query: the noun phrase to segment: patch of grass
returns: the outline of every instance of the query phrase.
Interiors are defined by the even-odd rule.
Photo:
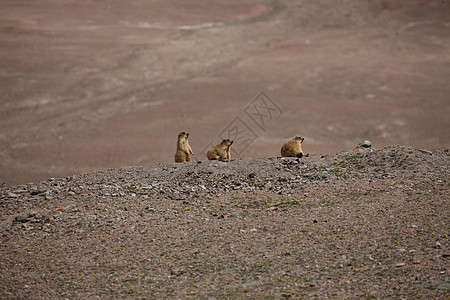
[[[299,205],[303,202],[302,201],[296,200],[285,200],[281,202],[279,202],[273,205],[273,207],[284,208],[292,207],[293,206]]]

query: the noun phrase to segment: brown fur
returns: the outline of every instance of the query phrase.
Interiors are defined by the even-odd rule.
[[[191,155],[193,155],[193,152],[189,144],[188,139],[189,133],[187,132],[180,132],[178,136],[177,144],[177,148],[175,156],[175,162],[179,163],[190,162],[191,160]]]
[[[230,148],[233,143],[234,142],[228,139],[224,139],[223,141],[215,146],[208,150],[207,154],[207,158],[210,160],[231,159]]]
[[[296,136],[284,144],[281,149],[281,155],[284,157],[295,157],[302,158],[304,154],[302,148],[302,143],[304,140],[304,138],[297,136]]]

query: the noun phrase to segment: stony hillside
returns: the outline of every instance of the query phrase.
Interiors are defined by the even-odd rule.
[[[449,149],[429,150],[395,146],[379,149],[358,148],[352,151],[298,158],[269,158],[233,159],[229,162],[215,161],[199,161],[185,164],[161,163],[157,165],[106,170],[12,187],[2,187],[0,193],[1,217],[0,221],[1,251],[0,293],[8,298],[128,298],[169,296],[174,298],[299,297],[358,297],[441,298],[448,298],[449,246],[448,240],[449,208]]]

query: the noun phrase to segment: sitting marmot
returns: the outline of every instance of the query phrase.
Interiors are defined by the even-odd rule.
[[[230,147],[233,143],[233,141],[228,139],[224,139],[223,141],[215,146],[208,150],[207,154],[207,158],[210,160],[216,160],[231,159],[230,148]]]
[[[295,157],[302,158],[304,154],[302,148],[302,143],[304,140],[304,138],[297,136],[296,136],[284,144],[281,149],[281,155],[284,157]]]
[[[181,163],[186,162],[190,162],[191,160],[191,155],[193,155],[193,153],[188,141],[189,132],[180,132],[178,136],[177,144],[177,148],[175,156],[175,162]]]

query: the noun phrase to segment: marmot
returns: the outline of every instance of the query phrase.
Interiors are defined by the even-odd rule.
[[[295,157],[302,158],[304,154],[302,148],[302,143],[304,140],[304,138],[297,136],[296,136],[284,144],[281,149],[281,153],[282,157]]]
[[[193,152],[189,144],[188,139],[189,133],[187,132],[180,132],[178,136],[177,144],[177,148],[175,156],[175,162],[183,163],[184,162],[190,162],[191,160],[191,155],[193,155]]]
[[[230,147],[233,143],[233,141],[229,139],[224,139],[223,141],[215,146],[208,150],[207,154],[207,158],[210,160],[229,159],[227,160],[231,159],[230,148]]]

